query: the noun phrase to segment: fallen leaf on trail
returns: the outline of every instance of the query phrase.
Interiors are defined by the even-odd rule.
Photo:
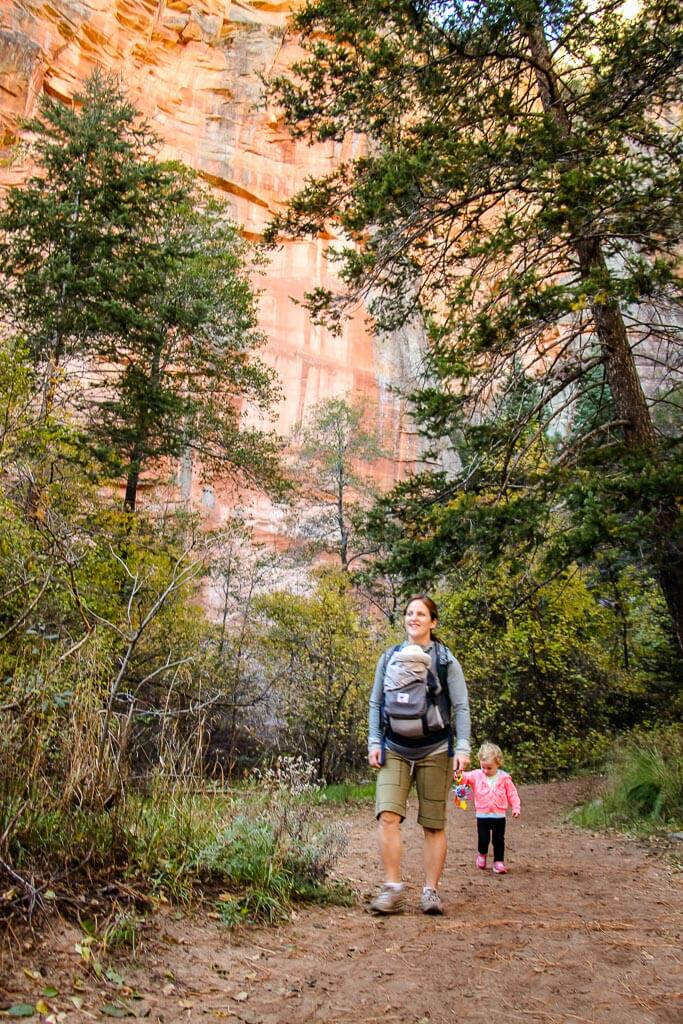
[[[39,971],[26,967],[22,967],[22,970],[26,977],[32,980],[39,981],[43,981],[42,976]]]
[[[206,915],[207,918],[214,920],[219,920],[221,916],[221,915],[215,912],[208,912]]]
[[[77,975],[72,976],[72,986],[75,991],[80,992],[86,991],[87,986],[85,980]]]
[[[59,994],[58,989],[52,985],[48,985],[43,988],[42,992],[42,996],[48,998],[54,998]]]
[[[26,1017],[33,1016],[35,1012],[34,1005],[22,1003],[11,1006],[7,1012],[9,1017]]]
[[[236,1000],[241,1002],[246,1000],[250,997],[246,991],[240,991],[239,993],[235,994],[232,998]]]
[[[131,1011],[127,1007],[112,1003],[108,1003],[103,1006],[101,1012],[108,1016],[120,1018],[132,1015]]]
[[[170,982],[162,987],[162,994],[167,996],[173,994],[176,990],[176,986]]]
[[[112,968],[109,968],[106,972],[105,976],[107,980],[108,980],[114,984],[119,986],[124,984],[124,978],[116,971]]]
[[[76,1009],[79,1010],[83,1007],[84,1003],[83,997],[79,996],[69,996],[70,1000]]]
[[[185,1000],[181,1000],[178,1005],[183,1009],[190,1009],[194,1008],[195,1003],[193,1001]]]
[[[47,1002],[43,999],[39,999],[36,1004],[35,1007],[36,1012],[43,1016],[50,1013],[50,1008]]]
[[[218,894],[217,900],[220,902],[229,902],[233,899],[233,895],[228,892],[222,892]]]

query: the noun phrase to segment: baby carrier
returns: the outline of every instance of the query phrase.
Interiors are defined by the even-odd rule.
[[[436,674],[432,671],[432,659],[419,645],[397,645],[385,653],[383,692],[380,716],[384,739],[392,740],[395,745],[408,750],[434,746],[445,740],[449,740],[449,753],[451,744],[450,705],[447,682],[448,666],[448,654],[442,644],[435,642]]]

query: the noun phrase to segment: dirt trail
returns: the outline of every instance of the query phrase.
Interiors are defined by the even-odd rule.
[[[419,914],[421,839],[412,807],[404,828],[409,907],[402,916],[377,918],[366,910],[378,876],[371,807],[356,808],[347,816],[351,843],[339,871],[355,883],[361,899],[357,907],[303,909],[286,928],[249,930],[233,937],[214,920],[165,912],[148,925],[139,962],[116,966],[126,984],[122,994],[135,1015],[169,1024],[223,1020],[231,1024],[324,1024],[447,1024],[666,1024],[683,1019],[680,931],[683,923],[683,877],[663,855],[645,844],[585,833],[558,823],[564,811],[584,795],[587,782],[521,787],[522,817],[508,826],[508,876],[497,876],[474,869],[474,814],[449,807],[449,857],[440,889],[448,909],[441,919]],[[47,982],[61,993],[48,1000],[56,1021],[106,1020],[101,1008],[116,999],[116,990],[88,978],[79,1011],[72,1003],[74,974],[84,974],[74,947],[78,934],[62,928],[4,968],[7,1002],[34,1002]],[[24,968],[39,972],[42,979],[27,977]]]

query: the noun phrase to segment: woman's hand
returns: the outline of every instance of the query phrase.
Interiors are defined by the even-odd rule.
[[[456,753],[454,761],[454,774],[456,774],[467,769],[470,763],[469,755],[462,753]]]
[[[368,753],[368,763],[370,767],[375,768],[381,768],[381,748],[377,747],[373,747]]]

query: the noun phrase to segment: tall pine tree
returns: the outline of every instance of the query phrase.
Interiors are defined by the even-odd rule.
[[[5,283],[0,308],[6,327],[24,339],[39,380],[43,419],[62,407],[82,424],[84,438],[113,476],[124,479],[126,508],[135,509],[141,474],[178,454],[195,451],[204,471],[246,476],[254,483],[276,488],[281,484],[278,466],[279,441],[269,432],[246,425],[245,408],[267,409],[277,394],[273,373],[253,354],[264,340],[256,325],[256,300],[249,283],[247,249],[225,208],[199,187],[193,175],[181,166],[157,161],[153,152],[159,143],[115,81],[96,72],[70,106],[44,97],[38,117],[28,124],[37,173],[23,186],[10,190],[0,212],[0,273]]]
[[[430,437],[456,441],[467,424],[488,419],[499,479],[487,481],[474,516],[487,530],[527,529],[526,516],[566,510],[565,530],[553,553],[568,560],[616,544],[648,559],[662,587],[679,641],[683,644],[683,565],[678,438],[655,431],[652,402],[667,402],[679,387],[681,305],[680,237],[683,215],[683,139],[680,128],[683,34],[675,3],[645,0],[631,19],[620,3],[577,0],[495,0],[485,3],[432,0],[361,1],[321,0],[307,4],[293,21],[310,56],[273,84],[294,132],[316,141],[343,139],[350,131],[366,136],[366,152],[305,187],[270,232],[316,233],[335,219],[351,241],[336,253],[351,297],[364,296],[379,327],[391,328],[419,314],[431,325],[423,388],[413,397],[421,428]],[[466,464],[460,477],[411,482],[414,497],[383,506],[405,522],[400,544],[405,573],[417,562],[411,539],[426,532],[444,564],[452,538],[463,531],[459,492],[476,493],[477,474]],[[530,374],[539,393],[533,405],[521,404],[518,421],[495,428],[502,379],[514,387]],[[544,434],[559,433],[551,465],[539,463],[536,480],[530,480],[524,435],[531,422]],[[309,297],[312,310],[333,319],[342,312],[339,297],[318,290]],[[529,501],[517,520],[509,514],[520,467]]]

